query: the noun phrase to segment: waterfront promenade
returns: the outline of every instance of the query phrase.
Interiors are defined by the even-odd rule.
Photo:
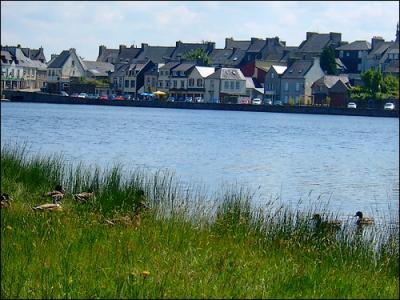
[[[96,105],[124,106],[143,107],[171,108],[180,109],[195,109],[218,110],[246,111],[263,112],[291,113],[310,114],[342,115],[357,116],[384,117],[399,117],[399,110],[390,111],[388,110],[364,109],[333,108],[329,107],[299,106],[278,106],[262,105],[240,104],[203,103],[171,102],[157,100],[153,101],[132,101],[128,100],[120,101],[116,100],[110,101],[70,97],[66,97],[58,95],[32,92],[12,91],[4,91],[5,97],[10,100],[16,102],[50,103],[55,104],[73,104]]]

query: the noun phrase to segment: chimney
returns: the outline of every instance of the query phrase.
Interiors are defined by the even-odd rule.
[[[341,33],[337,33],[331,32],[328,34],[330,35],[330,39],[334,45],[338,46],[339,44],[340,46],[341,40]]]
[[[142,50],[144,50],[148,48],[148,44],[146,43],[142,43],[141,46]]]
[[[225,49],[227,49],[231,48],[230,46],[233,41],[233,38],[225,38]]]
[[[126,49],[126,45],[119,45],[119,51],[123,50],[121,49]]]
[[[106,48],[104,45],[100,45],[99,48],[99,56],[98,54],[99,58],[104,52]]]
[[[306,32],[306,39],[307,41],[310,37],[311,39],[311,35],[312,37],[313,35],[318,33],[314,32]]]
[[[251,40],[251,44],[252,44],[260,39],[258,38],[256,38],[252,37]]]
[[[182,43],[181,41],[176,41],[176,47],[180,46]]]
[[[371,45],[371,49],[373,49],[377,47],[382,44],[385,40],[381,37],[377,36],[375,36],[372,38]]]
[[[207,47],[207,51],[208,53],[212,52],[215,48],[215,42],[208,42]]]
[[[76,51],[76,49],[74,48],[70,48],[69,51],[71,53]]]

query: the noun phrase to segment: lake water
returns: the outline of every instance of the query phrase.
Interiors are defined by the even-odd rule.
[[[328,202],[328,208],[342,216],[354,215],[355,211],[360,210],[370,215],[378,211],[385,215],[389,213],[398,219],[399,197],[399,119],[389,118],[248,112],[119,107],[18,103],[1,103],[1,143],[27,142],[32,153],[63,153],[68,160],[74,161],[81,160],[88,164],[95,164],[105,167],[119,161],[129,168],[146,168],[150,171],[167,169],[174,172],[181,182],[204,186],[212,193],[224,186],[236,183],[248,187],[257,192],[259,203],[277,197],[283,202],[297,206],[301,198],[303,202],[319,200]]]

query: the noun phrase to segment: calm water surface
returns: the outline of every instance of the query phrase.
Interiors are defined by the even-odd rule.
[[[398,215],[399,183],[399,119],[387,118],[246,112],[169,109],[21,103],[1,103],[1,143],[13,142],[27,142],[31,152],[51,153],[62,152],[67,159],[73,161],[81,160],[89,164],[95,164],[105,167],[119,161],[129,168],[144,167],[151,171],[166,169],[173,171],[182,182],[204,186],[212,193],[224,185],[237,183],[254,189],[260,196],[257,201],[279,197],[281,201],[296,206],[301,198],[303,202],[319,199],[328,202],[329,208],[343,216],[348,216],[358,210],[371,214],[377,211]]]

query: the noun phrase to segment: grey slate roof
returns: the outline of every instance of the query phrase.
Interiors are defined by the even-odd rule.
[[[1,53],[2,63],[7,63],[8,64],[11,59],[12,61],[12,57],[9,51],[5,51],[1,50]],[[3,61],[3,57],[6,61],[5,62]]]
[[[289,67],[286,70],[282,76],[282,78],[303,78],[304,76],[312,66],[314,61],[310,60],[297,60]]]
[[[166,58],[170,57],[173,52],[175,49],[175,47],[155,46],[148,46],[143,49],[143,50],[137,57],[137,58],[142,59],[149,58],[152,62],[156,63],[160,63],[164,62]]]
[[[180,43],[174,50],[171,55],[171,58],[175,59],[181,57],[186,53],[194,49],[201,49],[207,53],[208,46],[207,44],[193,43]]]
[[[219,64],[224,65],[230,62],[229,58],[231,57],[234,52],[234,50],[232,49],[213,49],[213,50],[208,56],[210,60],[211,64]]]
[[[322,52],[323,48],[328,45],[328,44],[330,40],[330,34],[321,34],[315,33],[307,40],[304,41],[300,44],[299,49],[302,52]]]
[[[118,61],[121,62],[129,62],[133,59],[137,57],[141,50],[141,48],[135,48],[130,47],[130,48],[121,48],[118,54]]]
[[[328,88],[330,88],[336,84],[338,80],[341,80],[344,84],[348,84],[349,82],[349,80],[347,76],[339,76],[329,75],[325,75],[322,77],[314,82],[312,86],[319,86],[323,85],[327,87]]]
[[[207,79],[219,79],[238,80],[246,80],[246,79],[240,70],[241,69],[231,68],[221,68],[212,74],[207,77]]]
[[[237,48],[243,50],[247,50],[249,47],[251,43],[251,41],[250,40],[246,41],[247,40],[238,41],[238,40],[236,41],[232,39],[226,39],[226,42],[225,49],[230,49]]]
[[[159,71],[163,71],[170,70],[179,64],[179,62],[169,62],[167,63],[159,69],[161,70]]]
[[[62,68],[62,67],[67,60],[69,58],[70,54],[68,50],[63,50],[48,66],[48,68]]]
[[[171,70],[174,71],[181,71],[185,72],[189,70],[195,66],[195,64],[193,63],[182,63],[176,66],[176,67]]]
[[[113,73],[112,72],[112,77],[126,76],[125,75],[126,71],[129,69],[130,65],[130,64],[125,63],[127,64],[123,64],[115,65],[115,69]]]
[[[249,47],[247,50],[247,52],[253,53],[255,52],[259,52],[263,49],[266,44],[266,41],[261,39],[254,41]]]
[[[367,51],[371,49],[371,44],[367,41],[363,41],[357,40],[359,41],[355,41],[349,44],[346,44],[337,48],[336,49],[336,50],[347,51]]]
[[[92,73],[93,75],[98,76],[108,76],[108,72],[110,71],[113,72],[114,70],[114,65],[110,63],[93,61],[83,61],[88,71]]]
[[[368,58],[372,58],[376,55],[381,55],[394,43],[392,42],[382,42],[381,44],[376,47],[374,47],[368,55]]]
[[[97,61],[101,62],[105,62],[116,63],[118,59],[118,57],[119,49],[104,49],[102,54],[97,58]]]

